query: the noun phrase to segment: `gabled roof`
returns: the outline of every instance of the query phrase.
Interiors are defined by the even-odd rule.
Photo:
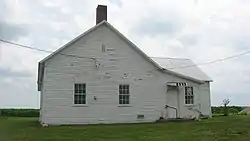
[[[198,80],[205,81],[212,81],[212,79],[207,76],[202,70],[189,59],[175,58],[165,58],[155,57],[151,57],[159,66],[167,70],[170,70],[180,74],[194,78]]]
[[[85,36],[89,33],[101,26],[104,25],[105,25],[115,32],[118,36],[126,42],[141,55],[147,60],[155,66],[160,70],[164,71],[164,72],[172,74],[180,77],[186,79],[201,83],[208,80],[200,79],[199,79],[196,77],[191,76],[185,73],[181,73],[181,71],[172,70],[167,68],[164,64],[163,61],[159,61],[157,58],[156,60],[148,56],[134,44],[121,33],[110,24],[106,21],[103,21],[88,30],[82,34],[78,36],[63,46],[54,52],[49,55],[45,58],[39,62],[38,71],[38,82],[37,80],[38,85],[38,89],[40,92],[42,82],[44,67],[44,63],[55,55],[60,53],[62,50],[69,46],[73,43],[77,41],[81,38]]]

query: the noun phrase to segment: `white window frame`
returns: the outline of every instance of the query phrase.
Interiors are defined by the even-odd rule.
[[[118,89],[118,101],[119,105],[130,105],[130,85],[128,84],[119,84]]]
[[[87,92],[86,86],[87,88],[86,83],[74,83],[74,92],[73,101],[74,105],[87,105],[87,97],[86,90]],[[81,95],[84,100],[84,103],[80,97],[78,100],[77,99],[76,101],[76,96],[78,96],[79,98]],[[79,102],[76,102],[77,100]]]
[[[186,86],[184,90],[184,99],[185,105],[193,105],[194,103],[194,87]]]

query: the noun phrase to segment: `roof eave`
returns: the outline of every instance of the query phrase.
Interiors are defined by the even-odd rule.
[[[164,71],[164,72],[172,74],[180,77],[186,79],[199,83],[204,83],[208,80],[201,80],[191,77],[178,73],[175,72],[164,68],[161,69]]]

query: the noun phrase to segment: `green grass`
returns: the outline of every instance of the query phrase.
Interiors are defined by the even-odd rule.
[[[211,119],[204,120],[197,122],[183,122],[175,123],[177,122],[159,123],[137,124],[126,124],[104,125],[92,125],[70,126],[53,126],[44,128],[39,126],[36,118],[0,118],[0,140],[3,141],[103,141],[107,140],[116,141],[216,141],[214,140],[223,141],[250,141],[250,116],[230,116],[228,117],[215,117]]]

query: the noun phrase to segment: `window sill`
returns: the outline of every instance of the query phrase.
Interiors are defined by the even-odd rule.
[[[88,105],[84,104],[75,104],[71,107],[90,107]]]
[[[194,104],[185,104],[186,107],[190,107],[191,106],[192,107],[197,105]]]
[[[132,105],[118,105],[118,107],[132,107]]]

